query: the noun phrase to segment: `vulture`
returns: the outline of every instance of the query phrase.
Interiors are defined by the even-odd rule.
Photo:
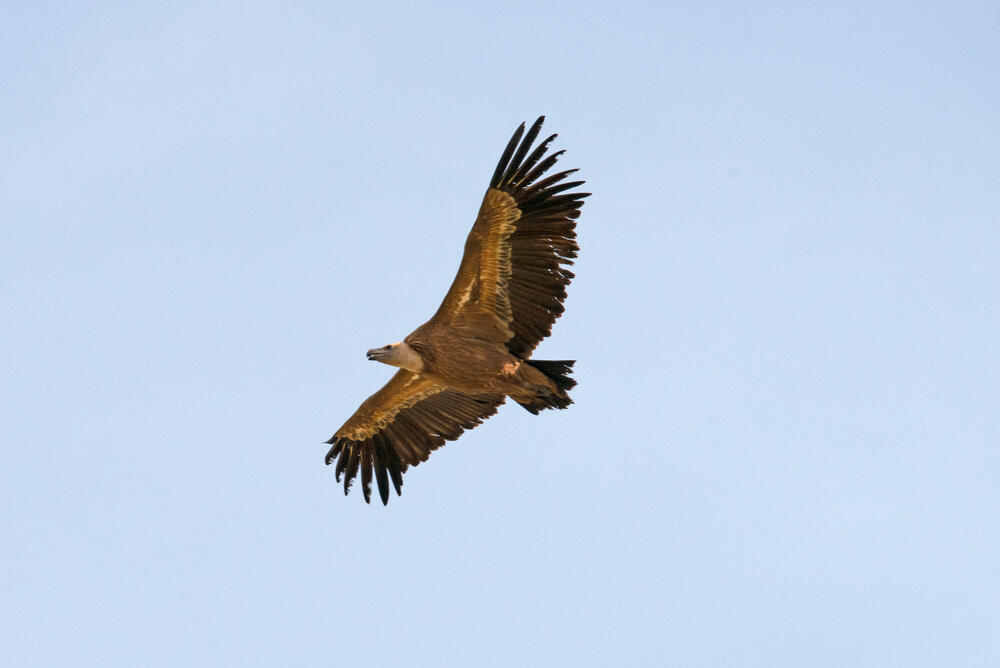
[[[466,242],[458,273],[435,315],[401,341],[369,350],[366,358],[400,368],[385,386],[369,397],[331,438],[325,464],[335,464],[336,480],[343,478],[345,496],[360,471],[364,500],[370,504],[373,477],[384,505],[388,503],[391,485],[400,496],[403,473],[429,458],[430,453],[493,415],[508,397],[535,415],[545,409],[566,409],[572,402],[567,392],[577,384],[570,376],[574,361],[546,361],[531,359],[532,353],[564,310],[563,303],[573,273],[568,269],[577,253],[575,228],[586,193],[577,191],[584,181],[566,181],[575,168],[547,175],[564,151],[548,152],[549,145],[557,135],[553,134],[532,148],[544,121],[543,115],[525,132],[525,123],[520,124],[503,151]]]

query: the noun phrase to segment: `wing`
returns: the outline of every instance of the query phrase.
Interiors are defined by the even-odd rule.
[[[504,400],[504,395],[468,395],[443,387],[405,369],[400,369],[388,383],[364,402],[355,413],[328,442],[333,445],[325,457],[328,465],[336,459],[336,476],[338,483],[343,473],[345,496],[360,468],[364,500],[370,501],[373,472],[383,504],[388,502],[390,477],[397,494],[401,494],[402,475],[408,468],[426,460],[431,452],[450,440],[455,440],[467,429],[473,428],[495,413]]]
[[[556,162],[563,151],[546,155],[548,145],[557,135],[551,135],[529,153],[544,121],[543,115],[524,133],[524,123],[517,129],[501,157],[467,241],[459,271],[435,318],[457,329],[472,330],[479,335],[503,342],[512,354],[526,359],[541,340],[550,334],[553,323],[562,314],[567,285],[574,276],[568,268],[577,252],[575,226],[584,199],[590,193],[570,192],[584,181],[563,182],[574,170],[566,170],[539,180]]]

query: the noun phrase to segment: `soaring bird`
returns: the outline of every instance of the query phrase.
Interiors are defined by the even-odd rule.
[[[427,459],[431,452],[492,416],[508,396],[534,415],[547,408],[566,409],[572,402],[567,392],[577,384],[570,376],[574,361],[544,361],[531,359],[531,354],[563,311],[566,288],[574,276],[568,268],[577,254],[575,226],[585,197],[590,195],[576,190],[584,181],[565,181],[577,169],[564,170],[542,178],[565,151],[547,153],[555,133],[532,149],[544,121],[543,115],[525,132],[525,123],[520,124],[503,151],[467,240],[458,273],[435,315],[399,342],[368,350],[366,358],[400,368],[386,385],[369,397],[327,442],[332,445],[325,458],[328,465],[334,462],[337,482],[343,475],[345,496],[360,470],[364,500],[370,503],[373,475],[383,504],[388,504],[391,483],[400,496],[403,472]]]

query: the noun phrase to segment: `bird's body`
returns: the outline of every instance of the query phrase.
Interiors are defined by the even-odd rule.
[[[567,192],[583,182],[562,182],[574,169],[538,180],[554,163],[561,152],[544,155],[553,135],[527,155],[544,119],[538,119],[521,142],[524,124],[515,132],[499,163],[467,242],[458,274],[436,314],[400,342],[367,351],[369,358],[401,368],[387,384],[368,399],[332,438],[327,464],[336,460],[337,478],[345,474],[345,495],[360,470],[365,500],[370,500],[370,483],[375,476],[383,503],[387,503],[390,479],[399,494],[404,470],[425,460],[431,451],[485,420],[509,397],[534,414],[546,408],[565,408],[572,403],[567,391],[577,384],[569,377],[573,361],[531,361],[530,354],[560,314],[572,272],[565,268],[576,254],[575,222],[586,193]]]
[[[421,375],[441,385],[468,393],[499,393],[515,398],[535,393],[529,385],[554,393],[558,392],[556,386],[540,372],[510,353],[502,344],[453,331],[442,333],[440,324],[430,322],[420,327],[404,339],[405,343],[420,356],[422,363]],[[446,350],[441,349],[432,342],[446,339],[454,343]]]

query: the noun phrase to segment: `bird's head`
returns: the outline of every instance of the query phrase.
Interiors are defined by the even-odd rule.
[[[376,348],[374,348],[367,351],[366,355],[368,360],[373,361],[378,361],[392,365],[392,361],[397,354],[399,343],[395,343]]]
[[[381,362],[389,365],[407,369],[415,373],[420,373],[423,369],[424,363],[419,354],[405,342],[397,342],[368,350],[366,354],[368,360]]]

